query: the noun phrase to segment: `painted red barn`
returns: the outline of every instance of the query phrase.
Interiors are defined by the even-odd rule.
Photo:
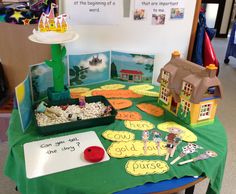
[[[122,80],[131,81],[135,81],[137,82],[142,81],[143,77],[143,73],[142,71],[132,70],[122,69],[120,72],[120,79]]]

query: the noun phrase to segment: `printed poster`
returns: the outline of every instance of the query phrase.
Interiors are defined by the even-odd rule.
[[[97,83],[109,80],[110,78],[110,51],[106,51],[108,52],[95,53],[91,54],[75,55],[69,55],[69,76],[70,86],[75,86],[91,84]]]
[[[150,55],[136,54],[113,51],[112,50],[111,59],[111,79],[116,80],[127,82],[136,83],[152,83],[153,72],[154,60],[154,55]]]
[[[69,16],[73,23],[79,24],[80,25],[95,24],[99,25],[100,24],[119,24],[123,16],[123,1],[121,0],[104,0],[100,1],[96,0],[66,0],[64,3],[65,11]]]
[[[172,0],[168,1],[164,0],[135,0],[133,15],[133,19],[136,21],[141,21],[154,25],[163,25],[167,23],[169,21],[175,19],[183,19],[184,17],[184,11],[185,9],[184,4],[184,0]]]

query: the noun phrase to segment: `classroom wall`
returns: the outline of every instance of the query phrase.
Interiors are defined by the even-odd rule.
[[[32,34],[32,30],[38,26],[36,25],[30,25],[26,26],[6,23],[0,23],[0,58],[2,62],[5,73],[9,83],[10,91],[13,92],[15,87],[21,82],[25,79],[28,73],[28,69],[29,65],[38,63],[51,58],[50,46],[41,44],[34,43],[28,40],[28,35]]]
[[[80,54],[114,49],[114,50],[148,54],[155,54],[156,56],[154,71],[154,77],[153,82],[155,85],[160,70],[171,57],[171,53],[175,50],[179,50],[185,59],[187,56],[194,14],[196,0],[184,0],[185,4],[185,15],[183,20],[171,20],[165,25],[154,26],[137,21],[133,21],[132,17],[128,18],[123,18],[119,25],[81,25],[77,24],[72,26],[79,34],[79,39],[72,43],[66,45],[68,54]],[[62,1],[61,4],[62,9],[66,14],[68,11],[65,5],[66,1]],[[133,14],[134,0],[131,0],[131,12]]]
[[[234,0],[226,0],[225,5],[223,17],[220,30],[220,34],[226,34],[227,32],[228,24],[230,19],[230,15],[232,6],[232,4]]]

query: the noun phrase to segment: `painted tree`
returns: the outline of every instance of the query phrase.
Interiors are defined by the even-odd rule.
[[[116,66],[114,62],[112,62],[111,65],[111,77],[114,78],[118,77],[117,69]]]
[[[82,66],[73,66],[73,68],[70,68],[69,72],[70,74],[71,79],[70,80],[71,85],[78,85],[83,83],[83,81],[81,81],[87,77],[86,75],[88,72],[89,67],[88,69],[88,67],[86,68]]]

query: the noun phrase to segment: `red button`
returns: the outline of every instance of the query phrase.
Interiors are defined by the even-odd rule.
[[[91,146],[87,148],[84,151],[84,157],[86,161],[91,162],[97,162],[101,161],[104,157],[104,153],[105,153],[103,149],[103,148],[96,146]]]

